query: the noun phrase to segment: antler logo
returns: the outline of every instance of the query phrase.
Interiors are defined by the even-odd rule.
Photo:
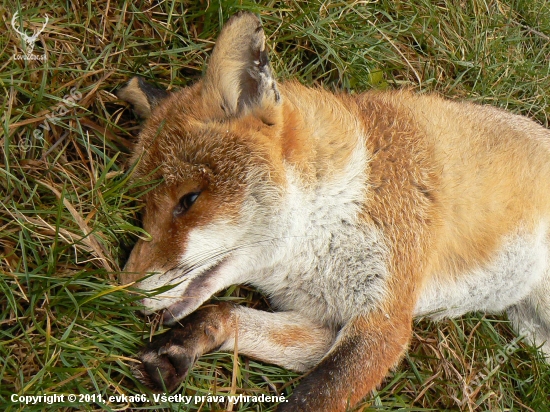
[[[33,53],[34,47],[39,35],[43,32],[50,18],[46,15],[44,24],[41,29],[35,30],[33,35],[29,36],[24,32],[18,29],[17,25],[18,25],[17,21],[18,13],[17,11],[12,17],[11,24],[13,28],[21,37],[24,40],[25,44],[26,59],[31,60],[36,59]]]

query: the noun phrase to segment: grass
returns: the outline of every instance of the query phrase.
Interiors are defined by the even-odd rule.
[[[0,121],[0,334],[0,405],[7,411],[110,410],[136,410],[213,411],[226,409],[225,403],[152,403],[123,400],[105,401],[110,396],[149,393],[132,378],[129,367],[142,341],[159,328],[156,318],[145,320],[138,316],[132,303],[141,296],[120,287],[116,278],[135,239],[147,236],[139,227],[139,198],[148,187],[130,180],[132,168],[128,161],[130,146],[139,129],[139,121],[113,94],[117,87],[136,73],[165,88],[184,87],[200,77],[222,22],[239,9],[260,13],[268,36],[274,68],[280,79],[298,78],[301,82],[354,93],[373,88],[409,88],[494,105],[531,117],[547,127],[549,122],[550,62],[550,12],[546,0],[378,1],[323,2],[319,1],[214,2],[82,1],[45,0],[4,3],[0,8],[0,86],[3,103]],[[357,410],[442,411],[550,411],[550,369],[535,351],[516,338],[505,318],[477,314],[443,322],[418,321],[410,352],[374,396],[366,400]],[[201,358],[180,392],[187,395],[227,394],[234,379],[240,391],[246,395],[289,393],[300,377],[271,365],[217,353]],[[47,55],[47,61],[16,60],[24,44],[9,23],[17,10],[25,32],[41,27],[47,13],[50,21],[34,47],[34,55]],[[266,304],[254,291],[235,286],[221,295],[249,305]],[[27,404],[11,401],[12,394],[30,396],[64,394],[64,402]],[[236,404],[234,411],[274,411],[274,403]],[[82,402],[68,402],[67,394],[82,395]]]

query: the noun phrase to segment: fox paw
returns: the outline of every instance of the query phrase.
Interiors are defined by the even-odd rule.
[[[215,350],[221,347],[225,341],[230,338],[232,329],[231,325],[232,319],[231,314],[232,304],[222,303],[202,308],[180,321],[178,326],[171,329],[166,333],[156,337],[142,350],[139,356],[141,363],[134,367],[133,372],[134,376],[147,386],[156,391],[165,391],[172,392],[183,382],[194,363],[201,355]]]

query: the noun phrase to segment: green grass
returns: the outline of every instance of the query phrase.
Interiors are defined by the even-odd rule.
[[[195,411],[224,410],[225,404],[157,404],[96,401],[98,397],[148,392],[131,377],[130,366],[142,340],[158,329],[158,319],[140,319],[132,305],[141,295],[120,288],[116,279],[134,240],[147,235],[139,227],[139,198],[148,187],[130,180],[129,152],[140,122],[112,92],[136,73],[165,88],[184,87],[200,77],[222,22],[239,9],[260,13],[268,36],[274,68],[280,79],[298,78],[302,83],[355,93],[372,88],[409,88],[498,106],[531,117],[548,127],[550,83],[550,10],[546,0],[380,1],[321,2],[277,1],[261,2],[146,2],[46,0],[4,3],[0,8],[3,24],[0,34],[0,86],[3,103],[0,121],[0,408],[11,411],[106,410],[140,409]],[[453,321],[417,323],[410,353],[373,397],[366,400],[357,410],[442,411],[550,411],[550,369],[530,347],[516,339],[505,319],[473,315]],[[232,389],[232,378],[246,395],[285,393],[297,383],[298,374],[228,354],[211,354],[200,359],[181,392],[188,395],[225,394]],[[22,42],[9,23],[17,10],[27,34],[41,26],[45,13],[50,19],[33,52],[37,55],[47,54],[47,61],[13,60],[21,52]],[[96,395],[95,401],[27,405],[10,402],[11,395],[56,394]],[[222,295],[248,305],[262,303],[257,294],[245,288],[232,288]],[[273,403],[235,405],[234,411],[273,411]],[[483,379],[489,361],[508,349],[511,354]],[[75,106],[61,100],[72,95]],[[35,130],[43,131],[43,139],[36,138]],[[47,119],[53,115],[59,117],[55,124]]]

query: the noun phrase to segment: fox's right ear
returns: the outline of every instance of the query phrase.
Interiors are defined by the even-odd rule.
[[[138,115],[144,118],[148,118],[155,107],[164,99],[169,96],[169,92],[155,87],[148,83],[142,78],[138,76],[135,76],[122,88],[116,93],[118,98],[131,104]]]
[[[272,123],[272,114],[280,104],[281,100],[276,81],[273,75],[266,46],[266,37],[260,19],[257,15],[246,12],[240,12],[230,18],[224,26],[216,42],[203,82],[203,98],[212,114],[218,107],[222,111],[217,113],[222,117],[238,116],[247,111],[253,111],[267,123]]]

